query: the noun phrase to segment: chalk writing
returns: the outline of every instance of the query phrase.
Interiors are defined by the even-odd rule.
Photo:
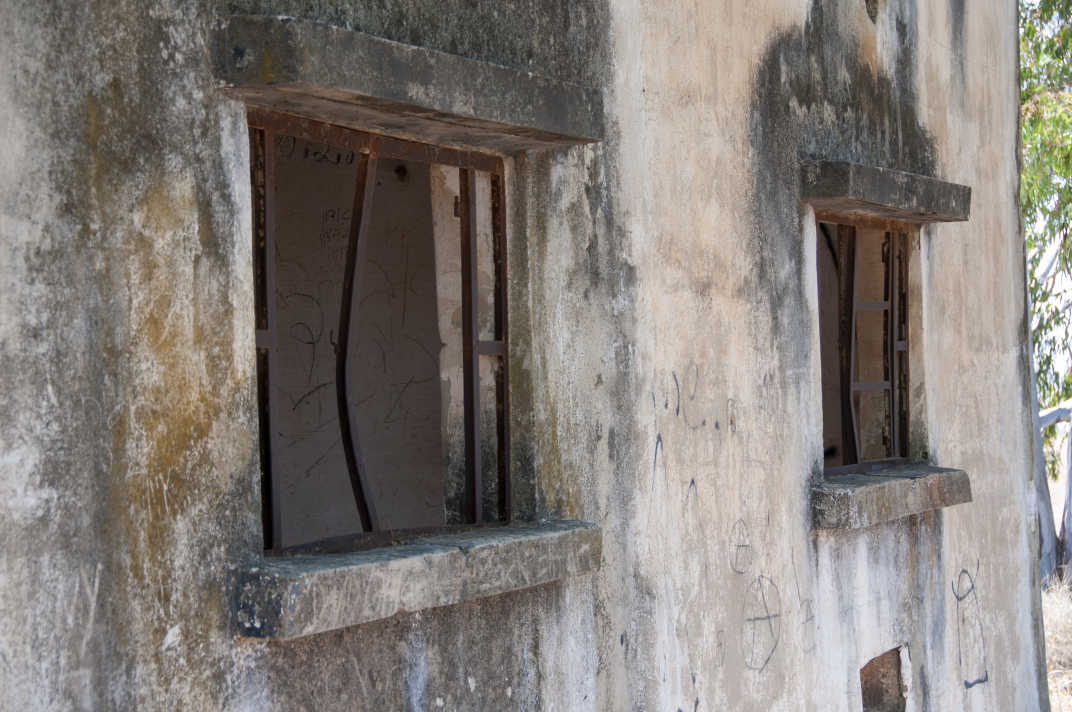
[[[764,670],[776,651],[779,641],[782,610],[779,590],[773,580],[766,576],[761,575],[755,578],[747,592],[742,629],[742,651],[746,667],[758,671]]]
[[[974,574],[963,568],[951,585],[956,607],[958,661],[965,689],[969,689],[989,682],[989,676],[982,624],[982,619],[976,584],[979,568],[978,560]]]
[[[321,246],[326,246],[334,242],[338,242],[349,239],[350,218],[352,213],[351,209],[333,208],[327,208],[322,211],[321,218],[321,225],[319,237]]]
[[[278,155],[285,158],[289,158],[293,155],[296,145],[296,139],[292,136],[282,135],[278,137],[276,145]]]
[[[305,159],[337,166],[342,165],[348,166],[353,164],[356,154],[352,151],[339,149],[326,145],[319,146],[315,144],[305,144],[302,157]]]
[[[800,624],[803,629],[803,640],[802,647],[805,653],[811,653],[816,648],[814,607],[812,599],[803,597],[799,582],[795,561],[795,555],[791,549],[791,560],[798,604],[798,614],[800,618]]]
[[[749,529],[743,519],[737,519],[732,528],[730,546],[730,567],[736,574],[743,574],[747,572],[751,564],[753,554]]]

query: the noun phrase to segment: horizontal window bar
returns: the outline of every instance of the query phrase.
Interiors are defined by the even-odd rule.
[[[479,341],[477,347],[478,353],[482,355],[505,355],[505,348],[502,341],[494,340],[496,341]]]
[[[853,384],[853,390],[857,392],[864,391],[887,390],[890,388],[890,381],[879,381],[877,382],[857,382]]]
[[[376,153],[379,157],[472,168],[499,175],[503,175],[503,161],[497,156],[481,152],[451,148],[366,133],[361,131],[298,116],[283,114],[254,107],[247,107],[247,119],[250,126],[292,136],[316,143],[322,143],[363,153]]]

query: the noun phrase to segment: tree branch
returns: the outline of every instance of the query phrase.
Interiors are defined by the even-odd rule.
[[[1039,429],[1051,426],[1059,422],[1067,422],[1072,421],[1072,400],[1065,401],[1054,407],[1039,412]]]
[[[1053,249],[1051,258],[1047,264],[1042,270],[1037,279],[1039,284],[1043,284],[1049,276],[1057,262],[1059,254],[1059,250]]]

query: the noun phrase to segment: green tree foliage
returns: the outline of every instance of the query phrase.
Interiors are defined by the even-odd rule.
[[[1029,292],[1032,300],[1032,336],[1040,408],[1050,407],[1072,396],[1072,333],[1070,315],[1072,308],[1072,115],[1072,0],[1021,0],[1019,8],[1020,35],[1022,151],[1021,200],[1027,243]],[[1057,463],[1049,463],[1048,469],[1053,473]]]

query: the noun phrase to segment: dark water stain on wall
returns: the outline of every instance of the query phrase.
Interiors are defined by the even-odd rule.
[[[744,284],[742,297],[758,305],[765,305],[770,317],[771,353],[775,353],[779,372],[805,364],[812,358],[809,319],[803,318],[805,306],[802,231],[799,215],[799,167],[802,160],[817,159],[839,160],[933,175],[935,168],[934,143],[918,116],[914,74],[917,14],[915,0],[886,3],[884,20],[894,24],[896,38],[895,58],[891,74],[865,60],[858,37],[846,34],[845,25],[872,28],[871,23],[839,23],[839,13],[866,11],[863,3],[851,10],[829,0],[814,0],[803,28],[784,33],[771,40],[756,72],[750,110],[750,142],[753,153],[753,184],[754,268]]]
[[[965,81],[965,15],[966,11],[965,0],[950,0],[951,30],[952,47],[958,71],[958,77],[962,86]]]

